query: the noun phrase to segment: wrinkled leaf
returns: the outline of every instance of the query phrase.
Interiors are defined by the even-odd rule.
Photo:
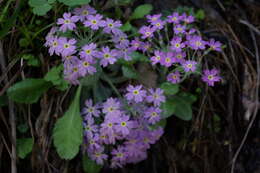
[[[23,159],[32,151],[33,145],[33,139],[31,138],[19,138],[21,139],[17,139],[17,150],[18,156],[22,159]]]
[[[188,121],[192,119],[192,107],[191,103],[184,98],[182,97],[174,97],[172,101],[172,102],[174,109],[174,115],[183,120]]]
[[[44,79],[47,81],[49,81],[53,83],[53,85],[55,85],[57,89],[64,91],[65,90],[68,88],[69,84],[65,79],[64,81],[63,74],[63,66],[61,63],[61,65],[53,67],[45,76]]]
[[[63,3],[68,6],[72,6],[81,5],[87,4],[91,1],[89,0],[57,0],[62,3]]]
[[[167,118],[173,115],[173,114],[175,110],[174,102],[173,99],[167,99],[166,102],[162,103],[161,108],[163,111],[162,115],[160,115],[164,118]]]
[[[46,81],[43,79],[28,78],[24,80],[15,84],[11,87],[8,89],[7,94],[10,99],[17,102],[22,103],[28,103],[26,104],[36,103],[43,93],[47,91],[52,85],[51,83]]]
[[[83,170],[87,173],[99,173],[101,171],[102,167],[102,166],[95,163],[96,162],[92,160],[85,155],[83,157]]]
[[[63,117],[59,118],[55,125],[53,133],[54,145],[60,157],[64,159],[71,159],[75,157],[79,151],[79,148],[82,143],[83,137],[83,132],[82,119],[80,113],[80,100],[81,86],[79,86],[76,93],[75,97],[72,102],[68,109],[65,113]]]
[[[165,94],[168,95],[173,95],[177,93],[178,93],[179,89],[179,85],[178,84],[174,84],[167,82],[163,82],[165,83],[161,84],[160,88],[163,89]]]
[[[151,4],[144,4],[139,6],[138,6],[134,11],[130,18],[131,19],[138,19],[143,18],[143,17],[151,12],[153,8]]]
[[[138,79],[139,78],[139,74],[138,73],[133,67],[129,66],[122,66],[122,68],[123,76],[124,76],[130,79]]]

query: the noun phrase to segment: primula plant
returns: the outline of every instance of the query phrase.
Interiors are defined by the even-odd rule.
[[[125,27],[121,21],[109,18],[99,13],[92,6],[84,5],[69,12],[65,12],[62,17],[57,20],[56,26],[52,27],[46,38],[45,44],[51,56],[60,56],[62,63],[59,67],[54,67],[44,78],[63,90],[68,87],[62,87],[65,82],[59,78],[59,82],[49,76],[63,72],[64,79],[70,84],[78,87],[76,95],[65,115],[58,120],[55,126],[53,135],[54,143],[58,153],[62,158],[71,159],[78,153],[80,148],[89,165],[99,168],[103,166],[114,168],[122,167],[129,163],[136,163],[147,158],[147,150],[162,136],[167,117],[174,115],[184,120],[190,120],[192,116],[191,104],[196,100],[196,96],[180,91],[179,85],[189,77],[200,79],[209,86],[214,86],[216,82],[222,81],[219,72],[214,66],[209,69],[204,67],[203,58],[212,51],[221,52],[221,43],[212,39],[206,41],[194,24],[195,20],[194,16],[184,13],[174,12],[168,16],[161,14],[145,15],[139,7],[135,12],[140,12],[144,15],[135,14],[130,20],[146,16],[146,24],[142,26],[135,32],[123,32]],[[140,75],[134,66],[141,62],[149,66],[160,78],[155,86],[140,85]],[[80,109],[80,98],[86,100]],[[149,14],[151,6],[141,6],[150,8],[146,10]],[[44,91],[50,88],[49,84]]]

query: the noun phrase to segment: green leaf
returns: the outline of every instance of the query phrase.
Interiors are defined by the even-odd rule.
[[[83,132],[82,119],[80,113],[80,107],[79,103],[80,99],[81,87],[80,85],[77,90],[76,95],[69,108],[65,113],[64,116],[59,119],[58,120],[55,125],[53,133],[54,145],[55,146],[60,157],[64,159],[70,159],[74,158],[79,151],[79,148],[82,143],[83,136]]]
[[[30,66],[39,67],[40,66],[40,62],[39,59],[34,56],[35,55],[29,54],[25,54],[20,58],[27,60],[28,65]]]
[[[22,159],[23,159],[32,151],[33,145],[33,139],[31,138],[19,138],[21,139],[17,139],[17,150],[18,156]]]
[[[129,21],[127,22],[122,26],[121,25],[121,30],[125,32],[128,31],[130,31],[131,30],[133,26],[131,25]]]
[[[195,15],[195,17],[199,20],[203,20],[205,18],[205,14],[204,10],[201,9],[197,11]]]
[[[192,119],[192,109],[191,102],[187,101],[186,98],[178,96],[179,97],[174,97],[172,101],[173,106],[174,108],[174,112],[173,110],[174,115],[183,120],[188,121]]]
[[[151,12],[153,8],[151,4],[144,4],[139,6],[138,6],[134,11],[130,18],[131,19],[138,19],[143,18],[143,17]]]
[[[19,46],[22,47],[27,47],[29,45],[29,41],[25,38],[21,38],[19,41]]]
[[[96,102],[101,102],[105,100],[105,99],[110,97],[112,93],[110,89],[104,86],[101,82],[97,82],[93,87],[93,93],[95,101]]]
[[[178,84],[174,84],[167,82],[165,82],[161,84],[160,88],[163,89],[165,94],[168,95],[173,95],[177,93],[178,93],[179,89],[179,85]]]
[[[166,102],[162,103],[161,108],[163,111],[162,115],[160,115],[164,118],[167,118],[171,116],[172,116],[175,111],[175,108],[173,99],[167,99]]]
[[[89,0],[57,0],[62,3],[63,3],[68,6],[72,6],[81,5],[87,4],[91,1]]]
[[[28,3],[32,8],[33,6],[33,13],[37,15],[42,16],[46,14],[52,7],[47,0],[29,0]],[[53,2],[51,1],[50,1],[51,4]]]
[[[67,89],[69,85],[69,84],[65,79],[64,81],[63,74],[63,65],[61,64],[62,65],[55,66],[45,75],[44,79],[47,81],[49,81],[53,83],[53,85],[55,85],[57,89],[59,89],[63,91]]]
[[[133,67],[129,66],[125,66],[127,65],[123,66],[122,67],[123,76],[124,76],[130,79],[138,79],[139,77],[138,73]]]
[[[21,133],[26,133],[29,128],[27,124],[21,124],[17,126],[18,131]]]
[[[80,80],[80,83],[84,86],[90,86],[90,87],[94,85],[98,82],[100,77],[102,73],[102,71],[101,67],[96,67],[97,71],[97,72],[92,75],[88,75],[84,77]]]
[[[6,106],[8,102],[8,98],[7,95],[3,95],[1,96],[0,97],[0,107]]]
[[[50,9],[51,11],[52,6],[50,4],[46,3],[46,4],[41,5],[43,6],[38,6],[33,8],[33,13],[37,15],[42,16],[46,14]]]
[[[149,127],[151,130],[154,130],[160,127],[165,128],[165,127],[167,123],[167,122],[166,118],[161,119],[160,121],[153,125]]]
[[[85,155],[83,157],[83,170],[87,173],[99,173],[102,168],[102,166],[95,163],[96,162],[92,160]]]
[[[24,80],[15,84],[11,87],[8,89],[7,94],[10,99],[17,102],[22,103],[28,103],[26,104],[36,103],[43,93],[45,92],[52,86],[50,82],[47,82],[43,79],[28,78]]]

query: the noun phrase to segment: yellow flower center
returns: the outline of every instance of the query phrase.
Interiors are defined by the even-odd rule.
[[[150,36],[151,34],[151,32],[145,32],[145,33],[146,36]]]
[[[105,59],[110,58],[110,54],[104,54],[104,58],[107,58]]]
[[[177,79],[177,76],[176,75],[172,75],[173,80],[174,79]]]
[[[108,125],[107,126],[111,128],[113,125],[112,123],[108,123]]]
[[[214,78],[214,76],[212,75],[208,75],[208,79],[211,80],[215,79]]]
[[[58,46],[58,42],[56,41],[54,41],[53,44],[54,47]]]
[[[73,72],[78,72],[78,68],[76,67],[74,67],[73,70]]]
[[[66,48],[66,49],[70,47],[70,45],[68,44],[64,44],[64,48]]]
[[[175,21],[178,19],[175,17],[173,17],[172,20]]]
[[[65,25],[66,24],[69,24],[70,22],[70,20],[66,19],[68,20],[64,20]]]
[[[203,44],[199,41],[197,41],[195,42],[196,46],[201,46]]]
[[[93,108],[89,108],[88,111],[89,112],[91,113],[95,110]]]
[[[111,23],[107,25],[110,27],[113,27],[113,24]]]
[[[83,10],[82,13],[82,15],[88,15],[89,12],[87,10]]]
[[[114,110],[114,108],[113,107],[109,107],[108,110],[109,112],[113,112]]]
[[[179,48],[180,46],[179,42],[178,44],[177,42],[175,45],[176,48]]]
[[[91,50],[88,49],[86,50],[85,51],[86,54],[91,54]]]
[[[192,68],[194,66],[192,64],[188,64],[187,66],[188,68]]]
[[[160,60],[162,58],[160,56],[156,56],[156,60]]]
[[[90,64],[88,62],[84,62],[83,65],[84,67],[88,67]]]
[[[138,90],[134,90],[133,93],[134,95],[138,95],[139,93],[139,91]]]
[[[121,126],[125,127],[126,126],[126,122],[121,122]]]
[[[151,116],[152,115],[154,117],[158,115],[156,112],[152,112]]]
[[[161,26],[161,23],[156,23],[156,26],[159,26],[157,27]]]
[[[117,153],[117,155],[116,153],[117,157],[123,157],[125,155],[122,153]]]
[[[172,61],[171,60],[170,58],[166,58],[165,60],[167,63]]]
[[[91,20],[92,25],[93,24],[97,24],[97,21],[95,20]]]

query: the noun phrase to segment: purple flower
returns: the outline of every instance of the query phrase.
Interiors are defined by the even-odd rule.
[[[100,131],[102,135],[107,136],[107,137],[108,138],[103,141],[107,144],[115,144],[116,139],[115,132],[115,123],[117,122],[117,118],[113,117],[109,117],[111,118],[105,120],[101,125],[101,127]]]
[[[105,160],[107,160],[108,156],[105,154],[104,153],[104,147],[99,147],[101,148],[96,149],[92,152],[89,154],[91,155],[89,155],[92,160],[96,161],[97,164],[102,165],[103,165]]]
[[[184,52],[175,52],[174,55],[173,55],[176,61],[177,62],[181,64],[185,62],[185,59],[184,58],[186,57],[186,53]]]
[[[158,20],[152,23],[154,31],[155,30],[160,30],[164,27],[165,23],[165,22],[161,20]]]
[[[60,55],[59,43],[58,39],[59,40],[57,36],[52,36],[54,37],[49,37],[47,41],[47,44],[45,44],[49,46],[49,53],[51,56],[55,53],[56,55]]]
[[[85,106],[82,111],[82,114],[86,116],[87,117],[93,117],[91,116],[99,117],[100,111],[98,109],[97,105],[94,105],[92,100],[90,99],[85,101]]]
[[[69,66],[73,64],[78,64],[79,63],[79,59],[74,55],[68,55],[64,57],[63,55],[62,59],[64,66]]]
[[[146,97],[147,102],[155,104],[153,105],[155,106],[161,106],[159,105],[163,102],[165,102],[165,96],[163,94],[163,90],[159,88],[155,89],[156,90],[152,89],[149,89],[149,94],[151,94]]]
[[[61,53],[62,56],[66,56],[71,55],[74,53],[75,53],[76,48],[75,43],[76,45],[76,40],[74,39],[68,39],[65,37],[60,37],[58,40],[58,48],[57,48],[58,50],[57,51]]]
[[[186,29],[185,25],[181,25],[179,24],[175,26],[174,29],[173,29],[175,34],[181,34],[185,33],[185,29]]]
[[[132,40],[130,44],[131,44],[131,48],[133,51],[140,50],[140,47],[142,43],[138,38],[134,38],[136,39]]]
[[[98,131],[98,127],[95,123],[93,118],[89,117],[88,116],[86,120],[87,122],[86,124],[84,121],[83,125],[85,132],[84,130],[84,134],[87,138],[91,138],[95,132],[96,133]]]
[[[158,128],[150,133],[153,133],[151,134],[156,141],[159,140],[161,136],[162,136],[164,132],[162,127],[160,127]]]
[[[142,37],[140,38],[144,39],[153,37],[153,32],[156,30],[152,27],[146,26],[144,26],[140,28],[139,33],[142,34]]]
[[[210,86],[214,86],[215,81],[216,82],[218,82],[222,79],[221,78],[219,75],[219,71],[217,69],[207,70],[209,69],[203,71],[203,73],[202,80],[208,84]]]
[[[59,18],[57,24],[60,25],[61,25],[59,29],[63,32],[66,32],[68,30],[74,30],[76,27],[75,23],[79,20],[78,16],[71,16],[71,13],[64,13],[63,16],[63,18]]]
[[[116,61],[117,51],[115,50],[110,50],[109,47],[103,47],[101,52],[98,52],[97,55],[98,58],[101,58],[100,64],[104,67],[108,66],[110,64],[114,64]]]
[[[208,43],[208,44],[212,50],[214,50],[220,52],[221,50],[221,46],[222,44],[218,41],[213,40],[215,39],[210,39]]]
[[[163,14],[156,14],[154,15],[147,15],[146,18],[147,18],[149,23],[153,23],[160,19],[162,15]]]
[[[188,41],[188,44],[192,49],[197,50],[201,49],[201,50],[205,49],[206,42],[202,40],[201,36],[198,36],[194,35],[196,36],[191,36]]]
[[[133,122],[129,120],[130,118],[129,116],[125,115],[121,115],[120,118],[119,118],[117,123],[119,124],[115,126],[115,128],[117,132],[122,134],[124,136],[128,135],[130,132],[130,131],[134,126]]]
[[[182,43],[182,38],[177,36],[178,37],[174,37],[171,42],[171,48],[170,46],[171,50],[172,50],[176,52],[180,52],[183,50],[181,49],[185,47],[185,45],[186,44]]]
[[[105,28],[103,30],[104,32],[109,34],[111,33],[116,35],[120,33],[121,32],[119,28],[119,27],[123,26],[122,25],[120,21],[114,21],[111,19],[106,19],[105,24],[106,22]]]
[[[151,57],[152,64],[154,65],[158,63],[160,63],[161,60],[163,56],[163,53],[157,50],[155,51],[154,52],[154,56]]]
[[[120,34],[114,36],[112,40],[113,40],[113,42],[122,46],[128,47],[129,45],[129,40],[127,39],[127,35],[125,33],[121,32],[120,33]]]
[[[109,114],[113,115],[117,115],[120,114],[120,110],[119,112],[120,106],[120,102],[113,98],[108,98],[106,102],[104,103],[102,109],[103,107],[102,111],[104,114],[111,115]],[[107,116],[104,118],[108,118],[110,116]]]
[[[131,85],[130,84],[127,88],[128,93],[126,95],[127,100],[131,101],[132,100],[136,102],[137,103],[142,102],[146,96],[146,91],[144,90],[142,90],[142,85],[135,86],[135,87]]]
[[[151,50],[151,44],[148,42],[142,42],[141,45],[140,50],[142,50],[144,52]]]
[[[154,124],[160,120],[161,118],[160,119],[160,114],[162,111],[162,110],[156,107],[150,107],[145,113],[144,119],[145,117],[148,121],[148,123],[153,124]]]
[[[96,68],[93,66],[91,65],[95,63],[95,61],[90,59],[85,59],[87,60],[80,60],[79,68],[79,72],[81,76],[86,76],[84,75],[89,74],[91,75],[95,73],[96,73]]]
[[[87,45],[85,45],[82,47],[82,51],[79,53],[80,57],[85,58],[93,59],[91,58],[96,55],[97,51],[95,50],[97,46],[96,45],[95,43],[91,43]]]
[[[79,84],[78,78],[80,77],[78,66],[78,64],[76,63],[74,63],[70,65],[64,67],[64,79],[67,80],[71,83],[75,85]]]
[[[103,16],[98,14],[94,15],[89,15],[88,14],[87,19],[84,23],[84,26],[89,27],[94,30],[98,30],[100,27],[104,27],[105,25],[105,21],[102,20]]]
[[[170,67],[172,64],[176,62],[173,56],[173,52],[167,52],[165,53],[164,54],[164,55],[161,60],[161,64],[167,67]]]
[[[127,153],[125,149],[125,147],[121,146],[120,145],[117,149],[113,149],[111,153],[113,155],[112,160],[112,165],[116,165],[116,167],[120,167],[125,164],[127,157]]]
[[[188,16],[184,13],[182,16],[182,20],[186,23],[190,23],[194,22],[194,17],[190,15]]]
[[[183,67],[185,72],[194,72],[196,69],[197,62],[195,61],[188,60],[186,61],[182,64],[182,68]]]
[[[87,16],[90,15],[96,14],[96,10],[88,5],[85,5],[80,8],[75,8],[73,12],[73,14],[77,15],[79,18],[79,20],[83,22],[83,20],[84,22],[86,18],[87,20]]]
[[[98,143],[99,141],[99,135],[97,134],[92,134],[91,136],[87,137],[88,141],[88,145],[90,146],[88,146],[90,150],[93,150],[98,149],[102,146]]]
[[[167,21],[170,23],[178,24],[182,18],[177,12],[175,12],[171,15],[166,17],[169,19]]]
[[[176,72],[170,73],[169,73],[167,77],[167,81],[171,82],[171,83],[175,84],[180,82],[180,74],[177,70]]]
[[[117,50],[118,48],[117,54],[118,52],[118,57],[122,57],[124,60],[129,61],[133,58],[130,56],[133,51],[131,48],[123,46],[124,45],[116,45]]]

